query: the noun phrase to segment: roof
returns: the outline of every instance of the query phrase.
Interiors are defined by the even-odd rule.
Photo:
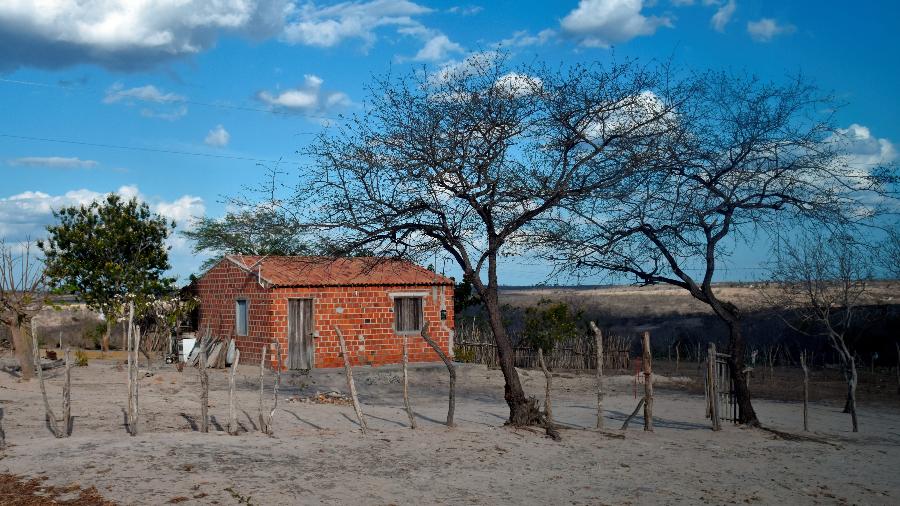
[[[405,260],[371,257],[361,257],[339,258],[315,256],[264,256],[230,255],[225,258],[248,272],[259,272],[259,276],[271,285],[277,287],[346,286],[425,285],[454,285],[453,280]]]

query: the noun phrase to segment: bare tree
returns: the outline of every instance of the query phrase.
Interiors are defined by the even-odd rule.
[[[39,312],[46,302],[47,293],[43,265],[32,253],[30,241],[22,245],[21,252],[17,253],[0,239],[0,323],[9,326],[16,358],[20,367],[22,380],[30,380],[34,374],[34,360],[31,339],[26,329],[30,328],[33,317]]]
[[[621,192],[622,200],[610,200],[605,193],[572,202],[567,212],[545,226],[546,256],[558,262],[562,270],[579,274],[611,273],[647,285],[665,283],[688,291],[692,297],[707,305],[729,329],[729,367],[742,424],[758,425],[745,376],[745,346],[742,331],[742,310],[734,301],[722,300],[713,283],[721,271],[722,262],[739,242],[752,243],[759,235],[776,230],[789,220],[813,217],[838,222],[872,213],[870,208],[859,214],[862,195],[879,189],[876,180],[857,167],[848,167],[841,153],[840,132],[831,125],[832,100],[799,78],[784,84],[768,83],[738,75],[710,72],[688,78],[691,95],[674,110],[668,130],[660,134],[659,151],[646,154],[641,182]]]
[[[855,355],[848,341],[848,333],[854,320],[860,318],[857,308],[866,300],[867,289],[873,277],[873,268],[871,256],[866,247],[856,242],[851,234],[816,231],[780,244],[772,275],[773,282],[764,293],[777,305],[790,310],[794,318],[786,318],[786,323],[796,330],[809,335],[823,335],[838,355],[847,385],[846,411],[851,415],[853,433],[858,431],[856,404],[856,389],[858,380]]]
[[[515,252],[513,241],[538,217],[552,212],[563,202],[591,192],[599,195],[633,175],[643,156],[658,140],[648,125],[666,122],[668,104],[648,114],[640,108],[649,90],[665,88],[662,72],[630,63],[602,67],[593,64],[555,72],[542,67],[510,69],[504,56],[482,52],[457,65],[434,73],[423,70],[397,79],[376,79],[365,113],[315,140],[308,151],[316,163],[306,171],[293,197],[277,204],[301,217],[296,221],[328,228],[327,238],[347,251],[364,249],[378,255],[398,255],[421,259],[442,252],[452,257],[483,302],[498,350],[499,362],[505,381],[505,398],[510,410],[509,423],[517,425],[544,424],[535,399],[526,397],[514,366],[514,345],[503,324],[498,291],[500,258]]]

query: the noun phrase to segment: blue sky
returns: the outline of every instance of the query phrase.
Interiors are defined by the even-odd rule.
[[[328,119],[361,110],[370,76],[425,65],[437,69],[502,44],[516,61],[542,60],[554,65],[628,57],[666,60],[691,68],[731,69],[777,80],[800,71],[846,104],[837,117],[853,138],[854,155],[864,164],[890,163],[897,158],[900,76],[897,66],[899,3],[871,1],[856,2],[716,0],[621,0],[425,2],[386,0],[311,3],[288,0],[155,0],[146,2],[57,0],[52,6],[36,7],[37,2],[3,2],[0,11],[0,236],[10,242],[40,237],[54,207],[86,202],[112,191],[138,196],[185,228],[196,215],[221,216],[225,209],[221,199],[261,180],[264,165],[280,160],[285,168],[304,162],[296,153]],[[765,252],[741,245],[721,279],[751,279]],[[509,262],[501,273],[505,284],[532,284],[544,280],[547,269],[529,262]],[[172,240],[173,271],[184,278],[203,261],[191,254],[188,243],[177,237]]]

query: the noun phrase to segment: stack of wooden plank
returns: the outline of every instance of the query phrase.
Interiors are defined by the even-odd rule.
[[[226,359],[228,344],[225,340],[211,336],[208,336],[196,344],[194,348],[190,353],[187,360],[187,365],[192,366],[198,365],[200,354],[200,345],[205,348],[207,359],[207,368],[226,368]]]

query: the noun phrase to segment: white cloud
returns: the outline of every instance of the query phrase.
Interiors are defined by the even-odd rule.
[[[277,91],[276,92],[262,91],[257,94],[257,98],[261,101],[276,109],[305,113],[326,112],[332,109],[349,106],[352,102],[344,92],[328,92],[322,90],[323,79],[314,75],[306,75],[303,85],[296,88]]]
[[[756,21],[751,21],[747,23],[747,31],[754,40],[758,42],[769,42],[777,35],[793,33],[797,28],[791,24],[781,25],[776,20],[769,18],[763,18]]]
[[[288,21],[282,36],[285,42],[322,47],[332,47],[348,39],[361,39],[364,43],[364,48],[370,47],[376,39],[375,29],[387,26],[421,26],[413,17],[431,12],[431,9],[406,0],[373,0],[369,1],[348,1],[325,7],[319,7],[311,2],[288,10]]]
[[[851,170],[867,173],[871,169],[894,162],[898,157],[897,150],[890,140],[883,138],[878,138],[873,135],[868,127],[854,123],[845,129],[838,129],[832,140],[845,155],[845,162]]]
[[[55,68],[84,63],[93,63],[117,70],[140,70],[168,60],[196,54],[213,46],[220,35],[235,34],[258,38],[277,34],[283,26],[288,0],[87,0],[17,1],[0,1],[0,68],[15,68],[22,65]]]
[[[142,103],[146,105],[141,110],[141,116],[173,121],[187,115],[188,107],[182,103],[186,100],[184,96],[169,92],[165,92],[153,85],[147,85],[130,88],[125,88],[123,84],[117,82],[107,89],[103,102],[107,104],[123,103],[132,106]]]
[[[579,40],[582,45],[590,47],[608,47],[613,44],[627,41],[638,36],[654,34],[659,27],[673,27],[671,19],[667,17],[645,16],[641,13],[644,6],[642,0],[580,0],[578,6],[561,20],[560,24],[562,29],[566,34]]]
[[[204,140],[204,142],[208,145],[216,147],[226,147],[230,140],[230,133],[220,124],[209,131]]]
[[[716,31],[724,32],[726,26],[730,21],[737,7],[735,0],[730,0],[716,10],[710,21],[711,24]]]
[[[483,7],[479,6],[469,5],[471,6],[453,6],[446,11],[453,14],[458,14],[464,16],[469,16],[477,14],[483,11]]]
[[[38,167],[69,169],[74,168],[93,168],[100,164],[93,160],[83,160],[76,157],[63,157],[51,156],[49,157],[24,157],[8,160],[7,163],[13,166]]]
[[[440,69],[435,72],[428,77],[428,83],[433,86],[440,84],[452,79],[474,74],[478,69],[490,66],[502,55],[496,51],[482,51],[469,54],[462,61],[451,61],[442,65]]]
[[[415,61],[445,61],[451,53],[461,53],[465,51],[461,45],[452,41],[445,34],[437,34],[427,40],[423,46],[412,59]]]
[[[494,84],[495,89],[506,93],[512,97],[519,97],[540,92],[542,85],[542,80],[536,77],[514,72],[510,72],[498,78]]]
[[[556,31],[552,29],[545,29],[534,35],[525,30],[514,32],[511,37],[501,40],[499,46],[504,48],[517,47],[540,46],[545,44],[556,36]]]
[[[122,83],[114,83],[106,92],[103,102],[109,104],[124,101],[140,101],[158,103],[183,102],[186,97],[173,93],[166,93],[157,88],[153,85],[148,85],[126,89]]]

